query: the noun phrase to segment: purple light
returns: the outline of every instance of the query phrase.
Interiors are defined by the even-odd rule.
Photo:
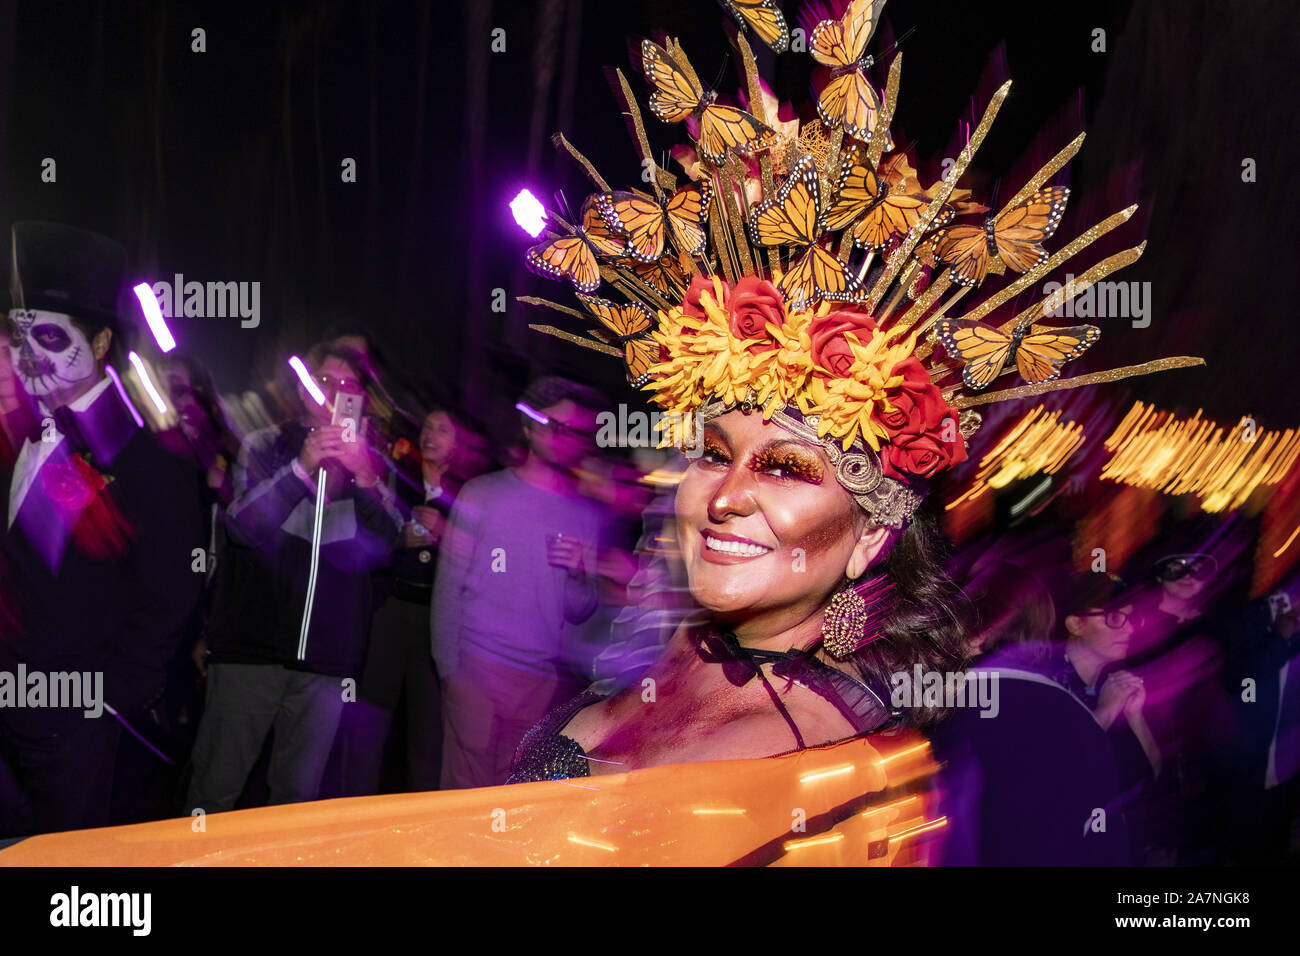
[[[140,303],[147,322],[160,349],[164,354],[176,348],[176,343],[165,321],[155,295],[150,285],[142,282],[132,288]]]
[[[297,375],[304,388],[318,405],[325,405],[326,399],[324,394],[317,385],[304,363],[298,356],[294,355],[289,358],[288,362]]]
[[[132,402],[117,372],[111,364],[106,364],[105,369],[107,373],[113,382],[121,398],[130,412],[138,427],[144,427],[144,420]]]
[[[135,370],[146,392],[160,415],[165,415],[167,411],[167,406],[151,379],[147,369],[139,355],[134,351],[128,352],[128,358]]]
[[[529,190],[523,189],[510,203],[510,207],[515,220],[519,226],[535,238],[540,234],[545,225],[546,219],[545,210],[537,199],[533,196]]]
[[[544,426],[550,423],[548,416],[533,409],[532,407],[521,401],[516,404],[515,408]]]

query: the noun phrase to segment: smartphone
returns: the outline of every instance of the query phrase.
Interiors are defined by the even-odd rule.
[[[350,422],[355,433],[359,433],[364,399],[364,393],[338,391],[335,396],[331,424],[346,426]]]

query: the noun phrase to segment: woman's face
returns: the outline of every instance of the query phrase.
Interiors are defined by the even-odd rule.
[[[837,480],[824,450],[800,441],[776,424],[763,421],[761,414],[734,411],[721,416],[704,428],[704,453],[690,464],[676,496],[678,534],[692,593],[701,606],[736,624],[763,614],[788,617],[788,627],[819,610],[845,580],[846,568],[864,523],[859,507]]]
[[[424,421],[420,434],[420,453],[425,461],[438,466],[445,466],[451,458],[456,442],[456,431],[454,423],[449,415],[439,410],[429,414]]]
[[[1129,604],[1117,610],[1127,618],[1121,627],[1112,627],[1106,623],[1107,617],[1100,609],[1092,608],[1092,613],[1072,616],[1075,623],[1074,634],[1099,656],[1108,661],[1119,661],[1127,657],[1134,632],[1133,619],[1134,607]]]

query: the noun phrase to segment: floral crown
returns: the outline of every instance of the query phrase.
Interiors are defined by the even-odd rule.
[[[786,120],[760,80],[746,34],[749,26],[777,52],[789,46],[784,19],[742,24],[735,41],[744,70],[746,109],[719,104],[676,41],[642,42],[642,69],[650,88],[650,112],[663,123],[683,123],[695,147],[674,149],[674,156],[691,181],[679,187],[676,177],[654,163],[638,101],[622,71],[615,71],[651,192],[613,189],[560,133],[555,142],[579,162],[597,187],[576,216],[549,215],[558,226],[525,256],[533,272],[572,283],[585,312],[531,296],[520,300],[577,317],[591,326],[582,335],[540,324],[532,328],[624,359],[629,379],[666,411],[664,444],[686,444],[691,416],[707,419],[734,408],[754,411],[826,449],[839,480],[878,523],[899,528],[919,505],[926,480],[963,460],[981,417],[970,407],[1204,362],[1182,356],[1060,380],[1061,367],[1098,341],[1099,329],[1090,325],[1061,328],[1037,324],[1077,294],[1141,256],[1144,243],[1102,260],[1029,308],[994,325],[981,321],[1134,215],[1135,205],[1109,216],[1049,256],[1042,244],[1058,229],[1070,192],[1047,184],[1079,150],[1083,133],[1053,157],[997,213],[966,224],[956,219],[990,211],[957,186],[1010,90],[1009,80],[994,93],[966,145],[942,179],[925,189],[889,134],[901,73],[901,54],[893,57],[883,95],[872,85],[867,48],[885,0],[851,0],[840,19],[822,20],[810,34],[810,54],[830,72],[812,120]],[[991,275],[1019,275],[956,317],[953,310]],[[1005,373],[1018,372],[1025,385],[978,394]],[[623,295],[623,302],[593,295],[604,281]]]

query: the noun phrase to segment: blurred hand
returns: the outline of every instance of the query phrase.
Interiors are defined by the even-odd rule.
[[[344,446],[350,444],[342,440],[342,426],[326,425],[313,428],[308,434],[298,458],[301,468],[314,477],[323,460],[340,458],[344,451]]]
[[[1102,726],[1108,729],[1121,712],[1132,714],[1134,707],[1139,714],[1145,701],[1145,691],[1141,678],[1129,671],[1114,671],[1108,676],[1099,691],[1096,715]]]
[[[374,467],[368,447],[359,434],[351,441],[340,439],[340,451],[337,457],[341,465],[354,476],[358,486],[368,488],[377,483],[378,475]]]
[[[446,519],[437,509],[427,506],[418,506],[412,509],[412,520],[406,525],[406,547],[418,547],[439,544],[446,527]]]
[[[584,573],[583,553],[584,549],[582,543],[576,539],[568,537],[553,537],[548,539],[547,546],[547,559],[550,566],[565,568],[571,577],[581,577]]]

